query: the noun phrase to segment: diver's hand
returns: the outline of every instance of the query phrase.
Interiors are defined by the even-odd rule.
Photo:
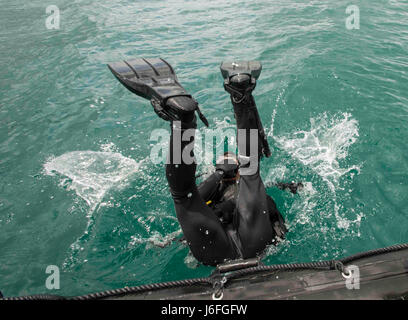
[[[297,192],[302,190],[304,186],[301,182],[296,183],[292,181],[291,183],[285,183],[279,182],[275,184],[275,186],[282,190],[289,190],[291,193],[296,194],[297,194]]]

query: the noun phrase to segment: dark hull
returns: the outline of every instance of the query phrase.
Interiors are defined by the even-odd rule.
[[[322,270],[278,271],[259,273],[242,277],[238,279],[230,280],[223,290],[223,300],[234,299],[401,299],[408,298],[408,249],[403,251],[388,253],[358,260],[352,263],[360,268],[360,289],[347,289],[346,280],[338,270]],[[107,299],[158,299],[181,300],[193,300],[212,299],[213,291],[212,287],[196,285],[188,287],[150,291],[140,294],[128,294],[120,296],[111,297]]]

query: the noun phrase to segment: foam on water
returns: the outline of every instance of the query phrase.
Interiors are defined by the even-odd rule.
[[[191,251],[189,251],[184,260],[185,265],[189,268],[192,269],[196,269],[198,268],[200,264],[198,260],[192,255]]]
[[[44,165],[44,174],[52,176],[59,176],[60,180],[59,185],[70,191],[74,191],[76,195],[85,201],[89,207],[87,213],[88,222],[84,234],[77,239],[70,247],[72,252],[64,263],[64,267],[76,261],[77,254],[84,249],[83,246],[92,230],[93,224],[93,214],[98,211],[99,207],[104,205],[103,200],[107,193],[113,190],[119,190],[125,187],[128,183],[133,175],[137,173],[143,160],[139,162],[124,156],[118,152],[113,152],[114,146],[112,143],[100,146],[103,151],[73,151],[54,158],[50,158]]]
[[[131,241],[129,242],[129,246],[132,247],[138,244],[145,244],[149,245],[146,248],[146,249],[152,246],[163,248],[171,244],[176,238],[182,234],[182,230],[180,229],[174,232],[164,235],[156,231],[153,231],[151,235],[147,238],[144,238],[138,235],[135,235],[131,237]]]
[[[130,176],[137,172],[141,164],[134,160],[123,156],[120,153],[107,151],[72,151],[51,159],[47,161],[44,165],[45,174],[50,175],[58,174],[61,178],[60,185],[66,187],[67,190],[72,190],[87,203],[90,209],[88,212],[88,217],[93,213],[108,191],[114,188],[120,188],[126,185]]]
[[[328,185],[333,193],[338,185],[340,177],[353,170],[359,171],[359,167],[354,165],[349,167],[343,168],[339,166],[339,160],[347,158],[348,150],[351,145],[355,143],[359,135],[358,130],[358,124],[357,120],[353,119],[350,114],[346,113],[330,118],[325,113],[319,117],[310,119],[310,131],[303,130],[297,131],[290,135],[281,137],[275,136],[274,138],[278,145],[296,159],[317,173]]]
[[[286,174],[287,176],[288,170],[285,165],[279,165],[270,169],[269,169],[268,173],[265,179],[264,180],[266,186],[271,185],[275,183],[285,181],[286,177],[285,179]]]
[[[276,108],[272,116],[272,122],[271,129],[269,133],[273,138],[279,147],[290,155],[294,159],[298,161],[318,175],[329,187],[329,192],[316,191],[311,182],[304,182],[305,187],[300,193],[300,198],[295,200],[290,211],[296,213],[296,223],[304,224],[313,222],[312,217],[317,214],[315,209],[323,197],[331,199],[332,207],[329,211],[326,207],[322,217],[327,217],[334,213],[339,228],[347,229],[353,224],[359,226],[361,221],[362,215],[358,214],[355,219],[346,218],[345,215],[340,213],[341,205],[337,204],[342,200],[337,198],[337,190],[342,190],[341,181],[341,177],[351,172],[350,176],[353,177],[353,172],[360,173],[360,165],[341,166],[339,161],[347,159],[349,147],[356,142],[359,135],[358,130],[358,122],[348,113],[337,114],[332,117],[330,117],[325,113],[315,118],[310,118],[310,130],[300,130],[284,136],[274,136],[274,122],[276,115]],[[286,172],[286,168],[281,166],[280,167],[272,168],[268,174],[267,180],[277,179],[284,180],[284,176]]]

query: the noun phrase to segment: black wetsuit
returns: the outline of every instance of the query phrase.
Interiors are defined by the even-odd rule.
[[[216,265],[229,259],[246,258],[254,257],[263,252],[267,245],[272,243],[277,236],[283,236],[286,231],[281,217],[272,198],[267,195],[259,173],[259,164],[260,156],[253,158],[249,161],[256,161],[257,170],[249,175],[242,172],[250,163],[240,167],[240,175],[236,185],[226,185],[222,182],[223,174],[218,170],[197,187],[195,174],[196,170],[196,164],[174,163],[173,156],[173,139],[176,130],[184,131],[196,127],[195,116],[182,122],[172,123],[172,129],[169,152],[169,162],[166,166],[166,175],[175,204],[176,214],[187,242],[195,258],[206,265]],[[237,128],[246,130],[247,139],[242,144],[238,134],[238,143],[239,159],[249,158],[251,149],[249,135],[250,129],[259,129],[254,109],[255,105],[253,97],[250,93],[239,103],[232,99]],[[182,150],[194,140],[192,137],[189,141],[182,141]],[[261,148],[260,142],[257,149]],[[211,204],[206,204],[211,199]]]

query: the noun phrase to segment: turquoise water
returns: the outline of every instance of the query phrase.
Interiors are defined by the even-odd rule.
[[[181,82],[199,102],[212,127],[233,128],[234,124],[229,98],[222,88],[219,63],[228,59],[250,59],[262,61],[264,67],[254,95],[274,156],[261,162],[264,182],[301,180],[306,187],[299,195],[268,188],[286,219],[290,231],[286,241],[275,248],[269,248],[265,263],[303,262],[341,257],[362,251],[408,241],[408,153],[408,3],[404,1],[242,1],[67,1],[54,1],[62,13],[60,30],[45,29],[46,5],[41,1],[1,2],[0,30],[0,290],[7,296],[50,292],[45,287],[47,265],[57,265],[61,272],[61,287],[57,294],[74,295],[126,286],[209,275],[211,268],[196,265],[185,247],[175,243],[163,248],[156,247],[180,232],[161,164],[152,164],[149,156],[153,143],[149,141],[152,129],[169,127],[153,113],[149,103],[131,94],[117,82],[106,67],[107,63],[138,56],[166,58],[175,68]],[[346,7],[352,3],[360,7],[360,29],[348,30],[345,25]],[[199,167],[199,172],[208,172],[210,165]]]

